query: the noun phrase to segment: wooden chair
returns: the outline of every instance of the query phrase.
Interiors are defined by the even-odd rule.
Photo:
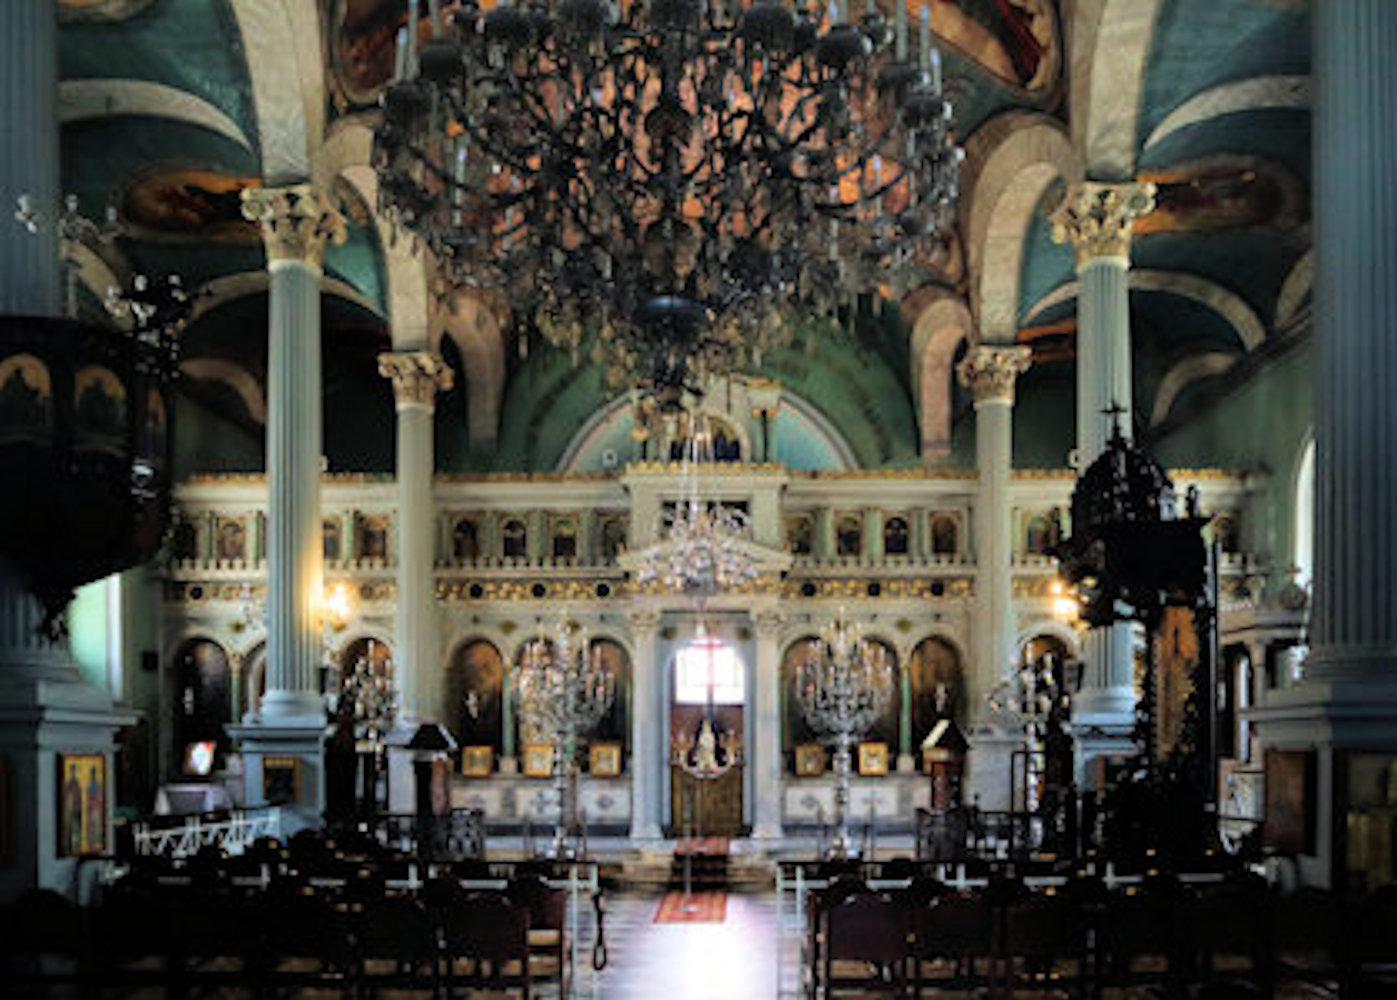
[[[865,994],[870,992],[902,995],[906,988],[907,923],[905,907],[889,893],[876,892],[860,887],[829,902],[821,909],[822,947],[822,966],[817,989],[822,988],[824,997],[831,997],[836,989],[855,988]]]
[[[532,982],[529,958],[529,924],[527,912],[511,903],[502,892],[476,892],[468,894],[459,904],[436,912],[441,925],[443,954],[445,967],[444,982],[449,996],[459,987],[521,992],[525,1000],[532,996]]]
[[[995,954],[994,911],[983,893],[940,893],[926,905],[913,909],[911,954],[913,995],[920,998],[923,988],[930,986],[936,989],[975,990],[990,986],[992,965]]]
[[[570,967],[569,940],[567,936],[567,890],[550,886],[538,875],[516,875],[507,889],[509,899],[528,913],[530,952],[535,981],[555,981],[559,983],[559,996],[567,996],[567,983],[573,971]]]
[[[434,997],[441,995],[441,956],[437,919],[423,904],[409,896],[400,894],[386,894],[377,900],[365,901],[354,922],[354,931],[356,955],[355,976],[361,996],[373,996],[381,989],[391,989],[397,995],[405,991],[428,992]]]
[[[1085,996],[1090,988],[1087,926],[1075,901],[1060,892],[1033,892],[1008,906],[1004,915],[1004,935],[1000,955],[1003,983],[1011,993],[1020,988],[1042,991],[1059,991],[1074,996]]]

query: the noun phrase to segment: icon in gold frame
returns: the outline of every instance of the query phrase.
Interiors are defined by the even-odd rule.
[[[611,742],[591,744],[589,748],[589,771],[593,776],[604,777],[615,777],[621,775],[622,763],[622,748],[619,743]]]
[[[818,776],[824,774],[827,768],[827,751],[822,744],[814,742],[797,744],[794,751],[795,771],[797,776],[805,777]]]
[[[461,773],[466,776],[473,777],[487,777],[492,774],[494,767],[494,748],[489,745],[471,745],[462,748],[461,763]]]
[[[542,778],[551,777],[553,772],[553,748],[551,744],[526,744],[523,749],[522,769],[525,776],[530,777]]]
[[[876,741],[860,743],[858,747],[858,773],[862,776],[881,776],[888,774],[888,746],[886,742]]]

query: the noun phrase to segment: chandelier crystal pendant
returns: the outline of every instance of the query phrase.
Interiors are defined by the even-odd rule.
[[[837,620],[822,627],[820,637],[810,642],[809,656],[800,668],[798,698],[801,710],[811,727],[827,742],[833,744],[836,785],[836,831],[828,853],[833,857],[852,857],[857,853],[848,825],[853,746],[887,710],[893,689],[893,672],[880,645],[865,640],[858,625],[846,623],[842,608]]]
[[[656,588],[700,598],[722,591],[733,590],[753,583],[759,574],[748,545],[749,517],[743,509],[705,496],[701,479],[702,470],[714,462],[712,430],[702,412],[688,418],[691,428],[683,446],[680,476],[681,495],[662,527],[663,540],[640,553],[635,582],[644,588]]]
[[[854,295],[880,291],[895,295],[916,286],[952,215],[962,154],[950,129],[951,115],[923,11],[918,52],[909,53],[907,4],[899,0],[891,29],[870,0],[863,18],[852,24],[845,0],[798,6],[779,0],[550,0],[533,4],[497,2],[492,8],[408,0],[408,26],[400,33],[396,80],[384,92],[374,155],[382,209],[425,244],[461,285],[503,290],[514,310],[552,342],[578,354],[591,335],[614,383],[685,384],[741,369],[784,340],[783,307],[827,316]]]
[[[553,783],[559,809],[551,856],[564,858],[575,804],[570,793],[574,788],[576,751],[579,737],[592,731],[608,713],[615,697],[615,677],[601,659],[600,650],[592,647],[584,629],[575,641],[568,623],[560,619],[551,642],[541,635],[528,643],[513,682],[522,715],[531,720],[553,739]]]

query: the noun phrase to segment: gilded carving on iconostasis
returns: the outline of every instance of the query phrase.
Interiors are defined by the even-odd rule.
[[[178,168],[158,170],[140,177],[127,187],[120,200],[120,211],[128,236],[156,241],[201,242],[212,241],[258,243],[262,239],[258,227],[244,218],[241,211],[241,194],[244,189],[259,185],[256,178],[235,176],[207,170]]]

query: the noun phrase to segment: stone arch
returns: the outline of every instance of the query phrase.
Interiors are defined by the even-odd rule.
[[[1142,146],[1146,151],[1182,129],[1231,114],[1261,110],[1305,110],[1310,107],[1312,88],[1309,76],[1277,75],[1256,77],[1233,81],[1213,87],[1196,94],[1170,112],[1153,130]]]
[[[439,313],[443,335],[451,338],[459,353],[468,387],[468,413],[470,442],[473,448],[488,450],[493,448],[498,440],[505,374],[505,357],[504,330],[495,310],[478,296],[457,292],[450,296],[445,308]]]
[[[1315,267],[1314,250],[1312,246],[1295,264],[1285,277],[1277,299],[1273,321],[1273,329],[1279,331],[1284,329],[1300,316],[1305,299],[1313,294]]]
[[[270,284],[269,274],[265,269],[230,274],[210,281],[202,286],[191,318],[193,322],[237,299],[267,292]],[[332,295],[358,306],[375,315],[379,314],[378,306],[360,291],[342,280],[324,274],[321,279],[321,295]]]
[[[222,358],[189,358],[180,363],[180,371],[186,377],[201,381],[215,381],[220,382],[236,393],[241,400],[250,418],[265,425],[267,413],[266,395],[263,386],[253,374],[237,363]]]
[[[312,176],[311,167],[325,131],[326,99],[318,5],[312,0],[285,0],[276,4],[263,0],[229,0],[243,43],[242,49],[247,65],[258,126],[263,175],[270,186],[302,181]]]
[[[917,313],[912,327],[911,346],[911,363],[913,390],[917,403],[919,432],[923,459],[932,460],[949,454],[951,446],[951,409],[952,375],[956,353],[962,341],[973,339],[973,322],[968,308],[962,299],[948,293],[934,299]]]
[[[1174,402],[1191,383],[1225,372],[1237,362],[1238,355],[1225,352],[1208,352],[1186,357],[1168,370],[1162,378],[1156,391],[1150,418],[1150,427],[1158,426],[1167,418]]]
[[[349,160],[340,166],[336,177],[353,188],[371,213],[377,237],[379,254],[388,286],[386,300],[394,349],[405,350],[435,347],[440,333],[432,330],[430,282],[431,263],[428,254],[414,252],[410,241],[395,231],[392,223],[374,210],[377,199],[377,179],[368,162],[356,160],[361,155],[367,158],[371,148],[371,133],[361,128],[338,130],[327,145],[323,162],[334,166],[341,156]]]
[[[1016,335],[1023,246],[1030,223],[1046,190],[1056,180],[1074,181],[1081,175],[1081,165],[1063,125],[1039,112],[1011,111],[992,118],[967,141],[961,214],[963,232],[967,235],[972,312],[977,322],[980,343],[1013,343]]]
[[[1146,63],[1152,46],[1156,22],[1165,0],[1099,0],[1074,5],[1074,20],[1070,28],[1068,50],[1073,53],[1069,88],[1073,146],[1080,152],[1088,178],[1109,181],[1130,179],[1134,173]]]
[[[1137,269],[1132,269],[1128,276],[1130,290],[1175,294],[1205,306],[1223,318],[1234,329],[1243,348],[1249,353],[1265,341],[1267,334],[1265,326],[1250,305],[1237,294],[1219,283],[1189,272]],[[1078,294],[1078,283],[1074,280],[1059,286],[1033,304],[1025,315],[1025,323],[1030,324],[1048,310],[1062,303],[1074,300]]]
[[[202,128],[224,137],[250,151],[251,143],[241,127],[222,110],[192,92],[152,81],[114,78],[90,78],[62,81],[59,86],[59,115],[62,125],[90,119],[123,116],[145,116],[172,120]]]

